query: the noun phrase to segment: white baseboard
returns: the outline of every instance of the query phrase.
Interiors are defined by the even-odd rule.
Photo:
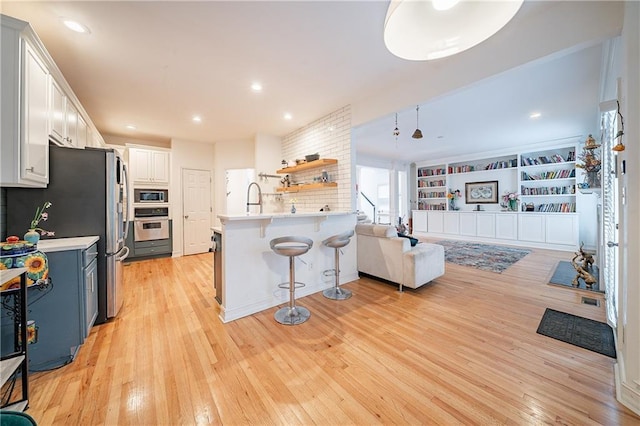
[[[622,354],[618,351],[617,356],[617,362],[614,367],[614,376],[616,392],[616,399],[623,405],[635,413],[640,416],[640,386],[626,383],[624,375],[624,359]]]

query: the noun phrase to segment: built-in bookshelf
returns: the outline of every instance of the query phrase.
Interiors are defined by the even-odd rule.
[[[500,179],[504,181],[499,190],[501,196],[506,191],[519,191],[520,203],[519,208],[520,212],[551,212],[555,213],[576,212],[576,145],[568,144],[555,148],[510,154],[450,163],[420,166],[416,167],[417,191],[417,210],[449,210],[447,195],[450,190],[447,185],[453,185],[462,191],[466,182]],[[473,173],[473,178],[461,175]]]
[[[575,146],[566,146],[553,149],[520,154],[519,182],[521,205],[521,212],[568,213],[576,212],[576,187]]]
[[[417,206],[419,210],[446,210],[447,204],[447,172],[446,165],[442,164],[426,167],[418,167],[416,171],[417,177]]]
[[[516,168],[517,166],[517,155],[512,155],[482,159],[478,160],[454,163],[450,163],[447,168],[448,174],[454,174],[490,171],[499,169]]]

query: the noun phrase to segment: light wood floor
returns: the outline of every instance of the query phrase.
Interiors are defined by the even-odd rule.
[[[227,324],[220,323],[212,285],[212,254],[131,263],[125,270],[126,300],[120,315],[114,321],[95,327],[73,363],[58,370],[31,375],[30,413],[40,425],[89,425],[292,424],[342,425],[347,424],[567,424],[638,425],[640,419],[616,402],[614,395],[614,359],[536,334],[538,324],[546,307],[604,321],[604,308],[580,304],[582,292],[546,284],[558,259],[570,260],[571,253],[536,250],[501,275],[446,263],[446,275],[421,288],[398,293],[397,287],[365,278],[345,285],[355,294],[349,301],[326,300],[320,293],[298,300],[313,313],[309,322],[295,327],[281,326],[272,319],[276,308]]]

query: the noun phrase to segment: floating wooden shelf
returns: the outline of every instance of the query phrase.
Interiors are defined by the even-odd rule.
[[[288,174],[316,168],[323,167],[329,165],[337,164],[338,160],[334,159],[324,158],[325,159],[320,159],[309,162],[303,163],[296,166],[283,168],[284,169],[280,169],[275,173],[282,174]]]
[[[339,185],[335,182],[328,182],[324,183],[313,183],[309,184],[295,185],[288,187],[280,187],[276,189],[279,192],[296,192],[314,190],[329,188],[335,188]]]

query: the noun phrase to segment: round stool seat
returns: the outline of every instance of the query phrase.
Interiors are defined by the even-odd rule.
[[[286,236],[273,239],[270,242],[270,247],[276,254],[289,257],[289,282],[278,285],[281,288],[289,288],[289,302],[288,306],[280,308],[274,315],[275,320],[280,323],[286,325],[296,325],[305,322],[310,318],[310,314],[309,310],[301,306],[296,306],[295,301],[295,289],[305,285],[295,281],[295,273],[294,258],[308,252],[313,247],[313,241],[309,238],[297,236]]]
[[[323,241],[323,245],[335,249],[335,267],[334,271],[335,279],[335,287],[323,290],[323,295],[328,298],[334,300],[345,300],[351,297],[352,295],[351,291],[340,288],[339,283],[339,257],[340,249],[349,244],[351,238],[354,234],[354,230],[348,231],[328,238]]]
[[[297,256],[307,253],[313,245],[313,241],[311,239],[304,237],[288,236],[272,239],[270,242],[271,249],[277,254],[290,257]]]

